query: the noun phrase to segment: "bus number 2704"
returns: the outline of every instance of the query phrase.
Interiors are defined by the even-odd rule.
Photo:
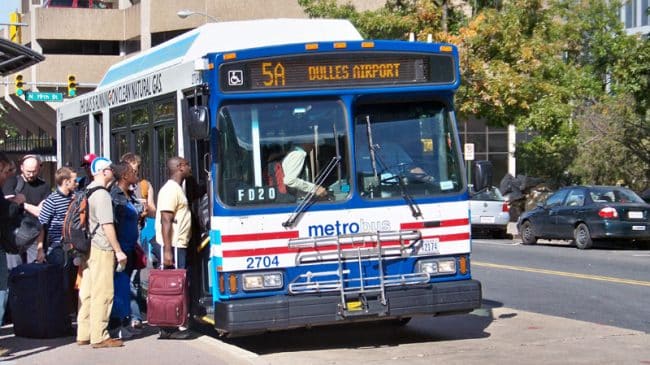
[[[275,267],[279,266],[279,261],[278,256],[255,256],[253,257],[247,257],[246,260],[248,269],[263,268]]]

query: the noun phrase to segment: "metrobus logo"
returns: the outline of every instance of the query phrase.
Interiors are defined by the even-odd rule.
[[[360,218],[359,222],[341,222],[337,220],[333,223],[328,224],[310,225],[308,228],[308,235],[311,237],[353,234],[361,232],[366,232],[387,231],[391,230],[391,222],[387,220],[375,221],[368,221]]]

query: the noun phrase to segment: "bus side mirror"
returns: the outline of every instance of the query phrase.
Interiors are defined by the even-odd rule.
[[[205,106],[192,106],[188,108],[188,115],[189,119],[188,126],[188,133],[192,139],[206,139],[209,135],[210,122],[209,119],[209,109]]]
[[[491,162],[486,160],[481,160],[479,161],[474,161],[473,166],[473,170],[472,179],[474,191],[477,192],[481,191],[492,186],[492,181],[493,167]]]

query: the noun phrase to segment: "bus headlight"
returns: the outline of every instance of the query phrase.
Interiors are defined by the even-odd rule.
[[[452,258],[450,259],[445,259],[423,260],[418,261],[416,267],[417,272],[427,273],[432,276],[437,275],[441,275],[456,274],[456,260]]]
[[[433,261],[419,261],[417,267],[417,271],[427,273],[431,275],[436,275],[438,272],[438,268],[437,262]]]
[[[441,274],[455,274],[456,272],[456,260],[454,259],[447,259],[445,260],[439,260],[438,263],[438,273]]]
[[[251,273],[242,275],[243,289],[248,291],[257,290],[277,289],[283,287],[283,282],[282,273],[278,272],[267,272],[265,273]]]

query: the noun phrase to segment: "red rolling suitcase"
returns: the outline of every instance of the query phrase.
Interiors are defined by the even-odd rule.
[[[160,270],[152,269],[150,272],[147,299],[147,320],[149,325],[163,327],[177,327],[186,325],[188,314],[188,292],[187,271],[184,269],[178,269]]]

